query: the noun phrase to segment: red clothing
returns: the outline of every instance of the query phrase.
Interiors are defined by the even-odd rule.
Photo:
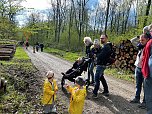
[[[142,65],[142,71],[144,78],[148,78],[149,76],[149,72],[150,72],[148,64],[149,59],[150,55],[150,51],[152,43],[152,39],[150,39],[147,43],[143,51]]]

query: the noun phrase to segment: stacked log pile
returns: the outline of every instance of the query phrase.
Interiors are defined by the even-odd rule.
[[[114,51],[115,49],[116,57],[115,55],[116,60],[114,64],[112,66],[113,68],[117,68],[119,69],[133,71],[135,70],[135,66],[134,65],[138,51],[132,44],[130,41],[131,40],[122,40],[120,44],[115,46],[114,44],[113,47]]]
[[[16,50],[16,45],[14,44],[0,44],[0,60],[9,60],[13,57]]]

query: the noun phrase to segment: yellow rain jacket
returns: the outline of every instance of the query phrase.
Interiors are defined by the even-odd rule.
[[[43,86],[43,98],[42,98],[42,102],[43,104],[52,104],[52,101],[53,101],[53,95],[54,95],[54,102],[56,100],[56,95],[54,91],[57,91],[58,89],[56,82],[55,80],[53,80],[53,84],[51,84],[48,80],[48,79],[47,79],[44,81],[44,86]],[[52,85],[54,85],[52,86]],[[55,86],[53,87],[53,86]]]
[[[86,95],[86,87],[85,87],[82,89],[80,89],[76,87],[72,88],[71,86],[68,86],[67,89],[71,94],[70,104],[69,109],[69,113],[72,114],[82,114],[83,110],[84,103]]]

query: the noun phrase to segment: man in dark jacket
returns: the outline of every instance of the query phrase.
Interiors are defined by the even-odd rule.
[[[43,52],[44,44],[42,43],[39,45],[41,49],[41,52]]]
[[[102,93],[106,96],[109,96],[109,92],[107,83],[104,77],[104,70],[106,69],[106,65],[108,61],[109,57],[110,59],[111,52],[111,48],[109,44],[108,42],[107,44],[108,38],[108,36],[106,35],[101,35],[100,40],[101,44],[103,44],[103,46],[100,51],[97,55],[97,63],[95,77],[95,87],[93,91],[93,97],[96,98],[97,98],[98,91],[100,86],[100,82],[101,80],[104,90]]]

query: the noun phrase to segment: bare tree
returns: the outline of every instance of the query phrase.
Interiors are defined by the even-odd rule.
[[[107,0],[107,8],[106,15],[105,28],[105,33],[106,35],[107,27],[108,20],[109,10],[110,4],[110,0]]]
[[[145,16],[146,16],[144,20],[143,27],[146,26],[147,22],[147,20],[149,13],[151,4],[151,0],[148,0],[148,4],[146,9],[146,13]]]

